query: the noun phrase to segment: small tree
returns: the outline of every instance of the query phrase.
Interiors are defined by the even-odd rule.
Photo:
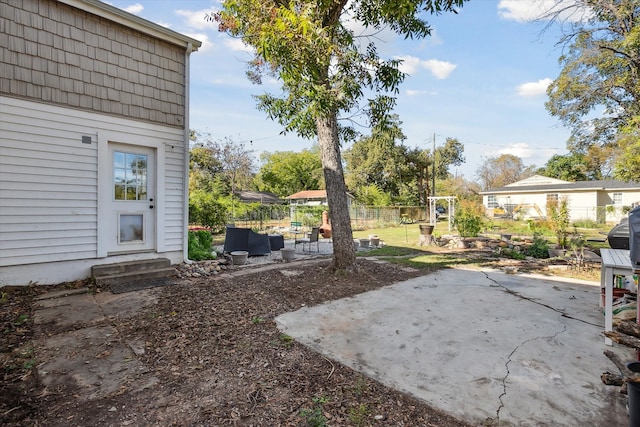
[[[476,203],[468,201],[462,201],[456,211],[453,219],[453,223],[462,237],[476,237],[482,229],[483,223],[482,219],[483,215],[483,206]]]
[[[565,197],[558,201],[549,201],[547,204],[547,213],[551,223],[551,227],[557,239],[557,243],[562,249],[566,249],[569,232],[568,231],[570,218],[569,217],[568,203]]]

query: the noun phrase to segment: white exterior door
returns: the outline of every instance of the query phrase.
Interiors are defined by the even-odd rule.
[[[156,161],[155,149],[140,146],[109,143],[109,154],[111,166],[109,220],[109,235],[108,254],[151,251],[156,249],[156,215],[155,203]]]

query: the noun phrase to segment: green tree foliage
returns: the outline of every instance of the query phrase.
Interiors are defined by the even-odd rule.
[[[415,161],[421,158],[415,155],[411,162],[407,159],[411,151],[401,143],[406,139],[400,127],[401,123],[396,116],[392,119],[391,127],[377,127],[372,130],[371,136],[362,137],[353,144],[351,148],[345,151],[344,155],[347,171],[347,184],[360,203],[371,205],[374,199],[379,204],[386,198],[379,197],[383,194],[387,195],[386,200],[397,202],[407,191],[406,186],[411,186],[418,176],[420,167],[425,168],[424,159],[418,165]]]
[[[619,136],[618,142],[621,153],[616,162],[614,172],[614,177],[624,181],[633,181],[640,182],[640,116],[637,116],[630,125],[623,129]]]
[[[486,159],[476,172],[476,176],[479,180],[484,190],[501,187],[534,175],[534,166],[525,167],[522,161],[519,157],[509,154],[503,154],[497,157],[491,157]]]
[[[223,172],[224,168],[221,161],[215,157],[213,150],[209,147],[197,145],[190,150],[190,179],[189,183],[190,191],[200,190],[204,190],[218,194],[226,194],[230,192],[230,185]]]
[[[482,203],[482,198],[479,194],[481,188],[479,184],[473,181],[469,181],[460,176],[450,176],[449,178],[442,180],[436,182],[436,194],[443,196],[451,196],[455,195],[458,200],[466,200],[473,201],[477,203]],[[442,207],[447,207],[446,202],[442,202]]]
[[[208,134],[202,134],[192,131],[191,137],[193,145],[190,151],[189,212],[189,223],[210,227],[214,232],[223,230],[228,217],[232,216],[242,207],[234,198],[233,191],[251,189],[253,174],[253,161],[252,152],[245,149],[244,144],[235,142],[228,137],[217,142]]]
[[[431,180],[434,160],[436,177],[440,180],[448,179],[450,175],[448,171],[450,166],[464,163],[463,151],[465,147],[454,138],[447,138],[445,144],[436,148],[435,160],[432,152],[428,150],[410,149],[401,143],[406,139],[400,128],[401,123],[396,116],[393,116],[388,127],[373,129],[371,136],[364,137],[355,142],[350,149],[345,151],[345,158],[347,170],[347,183],[359,202],[367,204],[366,200],[373,186],[379,191],[388,194],[390,203],[412,205],[426,204],[426,196],[431,193]],[[382,199],[377,199],[379,204]]]
[[[548,88],[549,99],[546,104],[547,110],[572,130],[569,146],[570,151],[587,155],[603,152],[589,152],[589,147],[596,145],[615,147],[618,134],[640,114],[640,3],[636,0],[583,0],[572,3],[573,7],[589,8],[589,19],[572,24],[561,41],[566,53],[560,57],[561,73]],[[609,151],[610,155],[615,156],[615,152]]]
[[[223,230],[227,220],[228,207],[223,200],[229,200],[230,196],[221,196],[203,189],[190,191],[189,200],[189,223],[198,225],[210,228],[214,232],[219,232]]]
[[[323,188],[324,182],[322,174],[322,166],[317,149],[313,150],[304,150],[300,152],[285,152],[265,153],[260,157],[264,163],[257,174],[256,179],[260,191],[269,191],[281,197],[287,196],[303,190],[314,190]]]
[[[208,17],[219,22],[219,28],[254,48],[257,55],[250,65],[248,77],[258,83],[264,73],[269,73],[282,81],[282,95],[263,94],[257,97],[259,108],[281,124],[286,132],[295,132],[302,137],[318,139],[332,221],[334,248],[333,269],[352,269],[355,263],[350,222],[340,147],[341,140],[355,135],[355,129],[339,125],[339,117],[347,118],[360,111],[366,112],[370,125],[377,126],[388,122],[389,112],[396,103],[393,97],[405,75],[398,70],[399,59],[384,60],[378,53],[372,37],[368,40],[359,39],[340,19],[348,16],[374,31],[388,28],[408,38],[422,38],[430,35],[431,29],[421,16],[425,13],[455,12],[455,8],[462,5],[464,0],[333,0],[308,1],[300,0],[224,0],[221,11]]]
[[[391,205],[392,201],[391,197],[388,193],[383,191],[374,184],[371,184],[356,188],[357,189],[356,199],[362,204],[369,206],[387,206]]]
[[[449,167],[454,166],[458,166],[465,162],[465,159],[463,155],[464,149],[464,145],[455,138],[446,138],[445,144],[436,148],[435,153],[435,159],[434,159],[436,167],[436,179],[446,179],[450,177]]]
[[[544,176],[573,182],[578,181],[586,181],[588,178],[585,172],[586,168],[585,163],[585,155],[578,153],[571,153],[566,155],[554,155],[548,160],[544,167],[540,168],[536,173]]]
[[[224,138],[220,140],[214,140],[210,134],[201,134],[196,132],[191,134],[194,142],[190,151],[190,190],[206,190],[217,194],[224,195],[240,190],[248,190],[252,188],[255,165],[252,151],[247,149],[243,143],[234,142],[231,138]]]

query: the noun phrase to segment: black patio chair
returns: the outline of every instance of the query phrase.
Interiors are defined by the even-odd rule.
[[[308,237],[297,239],[295,240],[294,247],[296,247],[300,242],[302,245],[303,251],[304,253],[304,245],[307,244],[309,245],[309,250],[310,252],[311,243],[315,242],[317,247],[317,251],[319,252],[319,227],[313,227]]]

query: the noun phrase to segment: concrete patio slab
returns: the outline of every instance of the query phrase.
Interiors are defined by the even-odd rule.
[[[449,269],[367,293],[282,315],[276,319],[281,330],[306,345],[387,385],[408,393],[442,410],[476,425],[527,426],[628,426],[625,396],[619,394],[619,388],[603,385],[599,375],[608,370],[613,372],[617,369],[603,354],[604,349],[611,349],[631,361],[636,355],[627,347],[603,345],[603,314],[598,306],[600,285],[581,281],[557,281],[550,278],[472,270]]]

